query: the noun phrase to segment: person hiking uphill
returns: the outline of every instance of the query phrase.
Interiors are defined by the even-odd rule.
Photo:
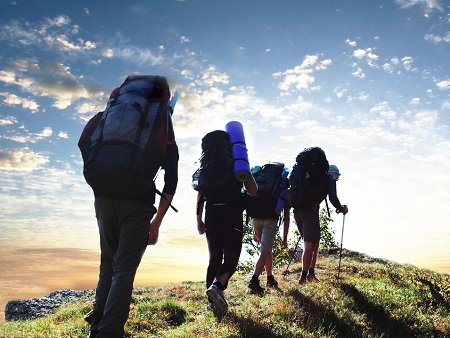
[[[253,275],[248,284],[249,292],[255,294],[264,294],[265,290],[260,284],[259,277],[265,268],[267,281],[265,286],[278,288],[278,283],[273,275],[273,259],[272,252],[278,228],[279,221],[283,220],[283,235],[281,246],[283,249],[287,248],[287,238],[289,230],[290,220],[290,199],[288,194],[289,182],[287,178],[288,170],[283,163],[277,162],[271,162],[260,167],[253,168],[252,172],[258,186],[258,191],[257,195],[253,197],[247,196],[246,207],[246,212],[253,230],[255,242],[260,243],[259,256],[255,265]]]
[[[257,185],[252,176],[244,184],[236,180],[230,166],[233,162],[229,151],[230,147],[229,135],[224,131],[217,130],[206,134],[202,140],[202,169],[204,169],[204,177],[208,176],[207,170],[212,167],[217,173],[217,179],[222,181],[216,184],[214,182],[208,187],[195,187],[198,189],[196,215],[198,234],[206,234],[209,253],[209,261],[206,276],[206,292],[208,300],[208,306],[217,318],[222,318],[228,310],[228,305],[223,293],[227,288],[229,280],[236,270],[242,247],[244,198],[241,192],[243,185],[248,194],[255,195],[257,191]],[[221,168],[214,169],[214,164],[223,164]],[[203,221],[203,212],[205,208],[205,215]],[[209,174],[214,176],[215,172]]]
[[[319,185],[320,193],[319,191],[320,199],[308,206],[298,208],[294,208],[293,214],[299,231],[304,241],[304,247],[302,257],[302,270],[300,275],[299,284],[303,284],[307,282],[315,282],[319,281],[315,274],[315,270],[320,239],[320,232],[319,209],[320,204],[327,196],[334,207],[345,215],[348,211],[348,207],[341,204],[337,195],[336,183],[339,179],[340,173],[336,165],[329,165],[328,174],[323,177]]]
[[[161,76],[132,75],[128,77],[123,84],[112,92],[107,108],[86,125],[79,142],[84,162],[84,176],[93,190],[95,198],[94,206],[100,238],[100,272],[95,294],[95,306],[84,318],[90,325],[90,338],[123,338],[125,334],[125,326],[129,313],[134,281],[137,270],[147,246],[156,244],[159,236],[159,229],[177,188],[179,155],[172,124],[171,116],[174,108],[169,106],[170,92],[166,78]],[[156,190],[154,178],[161,167],[164,171],[164,184],[158,208],[154,207]],[[137,111],[137,106],[146,108]],[[141,143],[135,144],[139,138]]]

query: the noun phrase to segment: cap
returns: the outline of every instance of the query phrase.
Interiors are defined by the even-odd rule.
[[[329,165],[329,167],[328,172],[331,173],[337,173],[339,176],[340,174],[338,167],[335,165]]]

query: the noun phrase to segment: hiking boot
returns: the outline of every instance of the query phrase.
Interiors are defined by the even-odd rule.
[[[318,280],[314,274],[308,274],[307,277],[307,281],[308,283],[319,282],[319,278]]]
[[[305,278],[300,278],[299,280],[299,284],[302,285],[307,283],[307,279]]]
[[[260,295],[264,294],[265,290],[265,289],[260,286],[259,280],[251,280],[248,285],[249,290],[250,288],[250,293],[255,294],[260,294]]]
[[[211,303],[211,307],[213,312],[216,317],[221,318],[227,313],[228,309],[228,305],[226,301],[222,291],[216,286],[218,285],[213,284],[207,289],[206,293],[208,297],[209,302]]]
[[[267,284],[265,284],[269,287],[277,288],[278,287],[278,283],[275,279],[274,276],[268,276],[267,279]]]

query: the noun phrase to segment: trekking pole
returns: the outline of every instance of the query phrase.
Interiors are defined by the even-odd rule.
[[[341,259],[342,254],[343,238],[344,229],[345,219],[345,214],[343,214],[343,219],[341,235],[341,242],[340,246],[339,261],[338,270],[338,274],[337,278],[339,279],[340,275]],[[336,210],[337,213],[340,213],[338,212],[340,211]]]
[[[295,256],[295,252],[297,251],[297,248],[302,237],[301,236],[300,234],[299,237],[299,238],[297,242],[293,252],[291,256],[290,254],[290,258],[288,264],[284,273],[282,274],[285,276],[286,276],[291,262],[294,256]]]

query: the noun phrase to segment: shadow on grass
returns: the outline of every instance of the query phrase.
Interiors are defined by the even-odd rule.
[[[404,321],[393,318],[382,308],[372,303],[360,292],[352,285],[342,283],[341,288],[348,296],[353,298],[355,306],[355,310],[366,314],[368,320],[367,324],[371,329],[372,331],[387,337],[423,337],[427,336],[425,332],[414,330],[405,325]]]
[[[299,290],[293,290],[290,294],[305,312],[302,318],[302,326],[311,333],[316,332],[321,328],[320,330],[327,334],[338,337],[366,338],[366,336],[363,332],[363,328],[355,324],[349,324],[337,316],[336,314],[325,307],[317,304],[310,298],[301,293]]]
[[[283,338],[284,336],[278,334],[272,331],[271,329],[256,322],[250,318],[239,317],[234,312],[229,312],[227,316],[234,322],[238,325],[241,337],[264,337]]]

